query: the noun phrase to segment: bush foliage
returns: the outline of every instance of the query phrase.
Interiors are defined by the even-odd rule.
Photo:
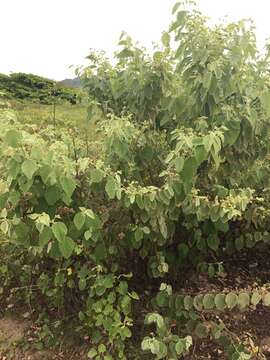
[[[261,54],[257,51],[252,25],[247,22],[209,26],[205,17],[190,5],[177,3],[173,9],[174,19],[169,31],[162,34],[162,44],[149,55],[125,34],[121,36],[114,66],[101,53],[90,53],[89,64],[80,74],[85,87],[89,92],[89,120],[96,123],[97,138],[89,144],[76,128],[43,128],[19,123],[9,110],[2,112],[0,139],[1,143],[0,224],[2,234],[0,271],[3,297],[15,295],[41,311],[40,320],[43,325],[43,342],[51,346],[54,331],[46,319],[49,315],[58,317],[57,325],[73,322],[78,334],[90,336],[91,342],[88,357],[94,359],[132,359],[124,347],[140,323],[136,309],[145,296],[144,290],[151,284],[153,289],[149,297],[145,325],[151,325],[142,336],[141,350],[156,359],[180,359],[192,348],[192,339],[209,337],[223,345],[231,359],[248,359],[253,356],[235,339],[222,322],[206,321],[202,313],[223,311],[238,308],[242,310],[260,304],[270,306],[270,295],[265,288],[245,292],[182,294],[177,291],[177,281],[187,265],[206,270],[211,277],[216,270],[213,263],[221,262],[224,256],[245,247],[252,248],[259,242],[269,243],[269,141],[270,95],[268,82],[269,53]]]
[[[63,101],[67,101],[75,104],[77,95],[79,95],[79,92],[80,91],[63,86],[55,81],[35,75],[31,74],[17,73],[13,73],[9,75],[0,74],[0,91],[1,95],[8,99],[29,100],[27,101],[38,102],[44,104],[51,104],[55,102],[55,98]]]

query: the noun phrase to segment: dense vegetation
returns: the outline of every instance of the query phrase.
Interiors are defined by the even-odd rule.
[[[188,354],[195,339],[209,338],[223,346],[230,359],[250,359],[254,356],[253,347],[246,347],[228,330],[217,314],[224,312],[270,305],[270,294],[264,286],[241,291],[185,293],[179,288],[179,279],[190,266],[213,276],[222,270],[222,261],[226,255],[262,243],[269,244],[269,122],[270,118],[269,53],[258,54],[252,26],[246,22],[209,27],[206,18],[190,6],[177,3],[174,8],[174,20],[169,31],[163,33],[161,46],[149,55],[124,33],[121,37],[115,65],[111,64],[102,53],[90,53],[90,65],[79,73],[85,88],[89,93],[89,123],[74,127],[71,123],[57,127],[50,125],[41,127],[19,121],[9,109],[1,113],[0,208],[1,248],[0,269],[2,299],[15,298],[28,304],[41,329],[38,341],[52,347],[57,331],[61,332],[67,324],[82,337],[90,336],[88,357],[92,359],[142,359],[144,355],[157,359],[178,359]],[[141,336],[141,351],[128,352],[127,347],[135,332]],[[97,135],[91,139],[85,129],[94,121]]]
[[[8,99],[29,100],[27,101],[38,102],[44,104],[51,104],[56,101],[56,99],[63,101],[67,101],[75,104],[78,99],[79,91],[62,85],[55,81],[31,74],[17,73],[13,73],[9,75],[0,74],[0,95]]]

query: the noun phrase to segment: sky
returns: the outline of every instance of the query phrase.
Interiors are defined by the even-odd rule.
[[[74,70],[70,69],[70,65],[82,65],[90,49],[105,50],[109,57],[113,56],[121,32],[125,31],[141,44],[150,49],[153,42],[158,42],[163,30],[167,29],[172,19],[171,10],[177,0],[0,0],[0,73],[21,72],[32,73],[58,80],[74,77]],[[263,44],[264,39],[270,37],[270,23],[269,19],[270,7],[270,0],[197,0],[199,9],[206,15],[211,17],[213,22],[218,22],[227,15],[229,20],[239,20],[243,18],[253,18],[257,27],[256,33],[259,43]]]

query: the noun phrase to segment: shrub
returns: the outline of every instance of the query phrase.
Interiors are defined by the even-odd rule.
[[[76,137],[74,129],[68,130],[48,128],[39,131],[34,125],[22,125],[6,111],[1,122],[1,230],[5,240],[2,245],[6,265],[1,268],[5,294],[9,286],[22,289],[21,295],[37,305],[42,303],[46,313],[56,314],[64,321],[74,316],[79,333],[90,335],[91,345],[88,356],[95,359],[126,359],[125,342],[132,334],[135,307],[149,281],[153,286],[151,312],[146,316],[145,323],[156,325],[155,335],[144,337],[141,348],[157,358],[177,359],[190,349],[193,337],[203,338],[208,336],[222,344],[233,359],[247,359],[251,356],[226,329],[225,325],[202,319],[201,312],[256,306],[260,301],[269,306],[269,294],[263,289],[249,293],[179,294],[173,290],[171,284],[177,284],[177,276],[187,263],[202,269],[214,256],[222,260],[224,254],[254,246],[259,240],[268,243],[269,186],[268,145],[269,118],[268,55],[262,56],[257,52],[253,33],[247,22],[209,27],[203,15],[189,7],[183,8],[178,4],[174,7],[175,19],[169,31],[163,34],[161,47],[150,57],[124,34],[120,41],[121,48],[116,57],[118,61],[113,67],[102,55],[90,54],[91,63],[81,75],[91,100],[89,113],[99,136],[89,150],[84,138]],[[176,51],[170,49],[170,37],[174,37]],[[208,271],[210,275],[217,270],[209,265]]]

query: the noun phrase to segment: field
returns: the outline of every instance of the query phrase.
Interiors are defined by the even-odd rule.
[[[44,105],[36,103],[23,102],[13,101],[9,101],[12,109],[17,112],[19,118],[21,122],[26,123],[30,123],[38,125],[42,125],[47,124],[54,125],[55,122],[59,126],[69,123],[73,124],[75,126],[82,123],[86,121],[87,115],[87,106],[78,104],[76,105],[72,105],[68,103],[64,103],[56,104],[55,109],[55,117],[54,114],[54,105]]]
[[[174,20],[168,32],[163,33],[159,47],[149,54],[126,34],[122,33],[113,65],[102,53],[92,51],[88,58],[90,64],[80,71],[80,101],[72,105],[46,94],[49,105],[9,98],[1,100],[0,117],[0,276],[0,360],[15,359],[176,360],[180,359],[263,360],[270,358],[270,265],[269,256],[270,234],[270,111],[269,52],[261,54],[257,49],[253,29],[246,21],[210,27],[205,17],[191,5],[176,3],[173,12]]]

